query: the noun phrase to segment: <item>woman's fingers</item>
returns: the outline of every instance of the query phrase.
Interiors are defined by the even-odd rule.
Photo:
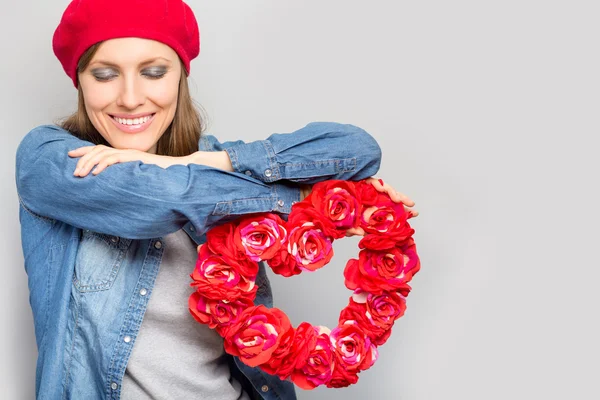
[[[100,152],[107,148],[108,146],[98,145],[91,148],[87,148],[86,150],[82,150],[82,148],[75,150],[79,150],[86,153],[78,160],[74,174],[75,175],[84,176],[88,174],[82,175],[81,174],[90,159]],[[69,154],[70,155],[73,153]]]
[[[85,160],[80,168],[79,175],[82,176],[86,176],[97,163],[104,158],[110,156],[115,150],[111,148],[105,147],[91,152],[86,155],[87,159]]]
[[[405,205],[411,207],[415,205],[415,202],[406,195],[395,190],[388,184],[381,179],[372,178],[368,178],[366,181],[374,186],[376,190],[380,192],[387,193],[394,202],[398,203],[402,202]]]
[[[409,213],[409,218],[413,218],[418,216],[419,214],[419,212],[410,208],[405,206],[405,208],[404,206],[406,212]]]
[[[84,147],[77,148],[68,152],[69,157],[80,157],[86,154],[90,151],[94,149],[96,146],[82,146]]]
[[[362,227],[359,227],[355,228],[351,228],[347,230],[346,231],[346,236],[348,237],[357,235],[364,236],[365,234],[365,232],[363,228]]]
[[[93,170],[91,174],[96,175],[103,171],[106,167],[123,161],[120,156],[119,154],[114,154],[107,156],[98,162],[95,168]]]

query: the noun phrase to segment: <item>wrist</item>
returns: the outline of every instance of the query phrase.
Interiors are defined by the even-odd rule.
[[[234,172],[229,156],[226,151],[198,151],[188,156],[189,163],[204,165],[212,167],[231,172]]]

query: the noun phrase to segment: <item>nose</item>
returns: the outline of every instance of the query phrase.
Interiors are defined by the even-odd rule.
[[[144,104],[146,100],[146,97],[143,90],[143,85],[141,85],[135,77],[129,76],[125,76],[121,81],[121,86],[118,97],[117,101],[117,105],[128,109],[133,110]]]

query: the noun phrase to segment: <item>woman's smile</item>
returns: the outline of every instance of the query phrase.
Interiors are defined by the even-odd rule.
[[[138,133],[143,131],[147,129],[151,124],[155,117],[156,113],[143,113],[145,114],[130,115],[118,114],[114,115],[108,114],[110,119],[117,128],[123,132],[128,133]]]

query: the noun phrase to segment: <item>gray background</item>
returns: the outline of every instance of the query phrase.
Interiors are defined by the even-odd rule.
[[[190,1],[201,28],[201,56],[192,63],[192,93],[210,114],[210,132],[222,139],[258,140],[274,132],[290,132],[312,121],[325,120],[356,124],[373,134],[385,151],[380,176],[416,201],[420,216],[412,223],[423,269],[414,279],[406,315],[398,321],[389,342],[380,348],[380,359],[351,389],[299,391],[299,399],[387,399],[418,400],[441,399],[599,399],[600,391],[593,379],[599,376],[598,277],[598,203],[599,15],[598,1],[314,1]],[[0,114],[4,144],[2,151],[2,224],[0,245],[3,277],[0,284],[1,345],[0,386],[3,399],[33,398],[36,350],[19,234],[18,205],[14,181],[14,154],[19,141],[31,128],[68,114],[75,106],[76,92],[51,51],[51,36],[68,1],[2,1],[0,20],[1,71]],[[295,325],[304,320],[332,327],[350,292],[343,287],[342,271],[345,259],[355,256],[355,242],[351,239],[335,243],[337,258],[324,270],[293,279],[273,278],[276,304],[287,312]]]

